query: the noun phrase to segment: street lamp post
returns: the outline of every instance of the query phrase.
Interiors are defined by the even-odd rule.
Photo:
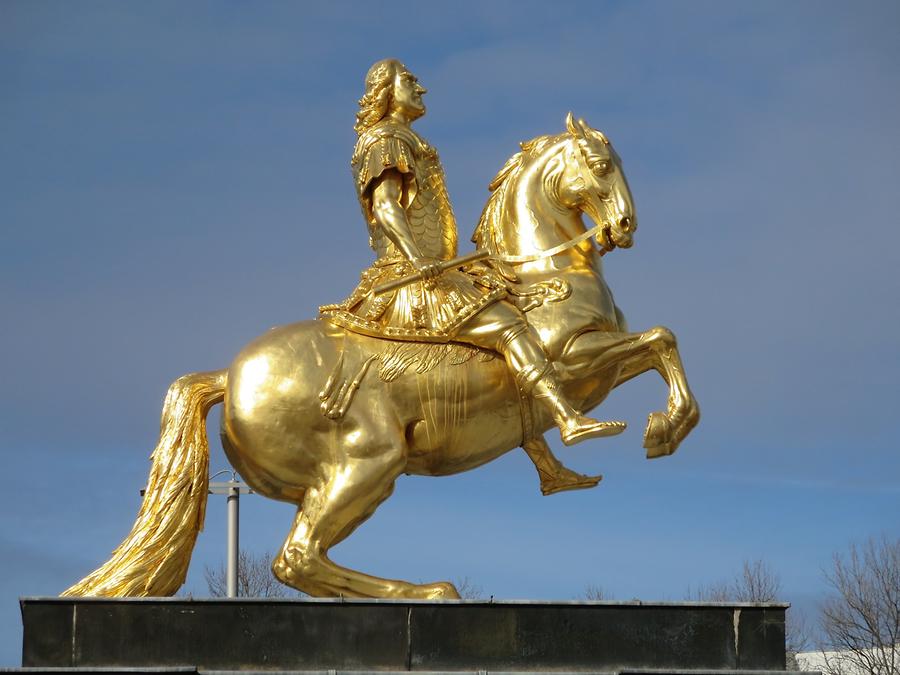
[[[238,593],[239,551],[239,498],[241,493],[248,494],[252,492],[247,485],[238,481],[236,473],[228,470],[222,470],[213,475],[211,479],[223,474],[231,474],[231,480],[209,483],[209,494],[225,494],[227,498],[226,587],[226,596],[230,598],[237,597]]]

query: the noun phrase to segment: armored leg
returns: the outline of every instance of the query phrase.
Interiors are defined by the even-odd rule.
[[[515,377],[521,391],[546,407],[559,428],[563,444],[572,445],[585,439],[616,435],[624,430],[625,422],[603,422],[584,416],[570,404],[563,394],[554,365],[548,358],[534,329],[529,325],[520,311],[507,302],[498,302],[483,310],[465,324],[456,337],[461,341],[497,351],[503,355]]]
[[[602,475],[591,476],[578,473],[566,467],[556,458],[547,444],[545,439],[541,436],[527,441],[522,446],[532,461],[539,476],[541,493],[545,496],[565,491],[591,488],[597,485],[602,479]]]

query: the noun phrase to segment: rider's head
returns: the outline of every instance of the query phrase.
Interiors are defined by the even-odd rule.
[[[359,101],[360,110],[357,114],[357,122],[354,128],[359,135],[391,113],[399,114],[407,121],[412,121],[425,113],[425,106],[420,97],[425,91],[414,76],[399,60],[390,58],[377,62],[369,69],[365,81],[365,94]]]

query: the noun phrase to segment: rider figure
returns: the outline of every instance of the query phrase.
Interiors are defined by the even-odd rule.
[[[566,446],[590,438],[613,435],[623,430],[623,423],[603,422],[583,416],[563,396],[554,366],[522,312],[507,300],[506,283],[487,266],[478,264],[442,272],[438,263],[457,257],[457,230],[437,152],[409,126],[426,112],[421,97],[426,91],[399,60],[387,59],[375,63],[368,72],[355,128],[359,136],[351,162],[356,188],[377,259],[363,274],[361,283],[345,302],[320,308],[323,318],[354,332],[382,338],[430,342],[461,342],[501,353],[522,392],[546,406],[558,426]],[[381,283],[419,271],[423,279],[393,291],[375,295],[372,289]]]

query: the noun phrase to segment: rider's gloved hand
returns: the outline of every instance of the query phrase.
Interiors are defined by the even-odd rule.
[[[432,280],[438,277],[442,272],[440,262],[432,258],[423,257],[413,259],[410,261],[424,281]]]

